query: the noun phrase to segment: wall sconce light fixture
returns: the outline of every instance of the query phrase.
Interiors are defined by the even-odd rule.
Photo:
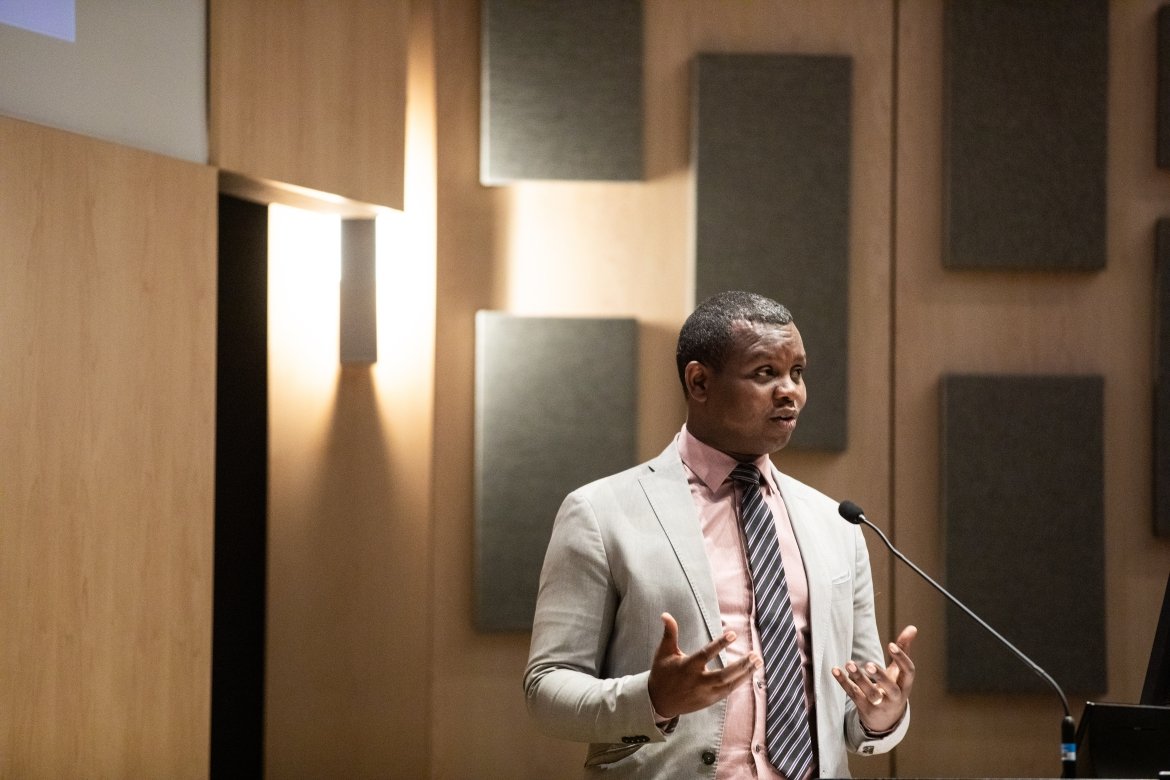
[[[341,228],[340,331],[340,362],[345,363],[369,364],[377,362],[376,257],[375,218],[342,219]]]

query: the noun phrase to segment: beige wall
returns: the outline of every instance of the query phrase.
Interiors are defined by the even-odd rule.
[[[646,0],[646,181],[633,183],[542,182],[487,189],[478,185],[479,13],[475,0],[412,0],[406,48],[406,112],[404,166],[404,213],[379,225],[380,361],[374,368],[340,368],[335,359],[336,298],[327,283],[271,300],[272,403],[266,756],[269,776],[572,777],[584,748],[540,736],[525,714],[520,682],[529,640],[526,634],[479,635],[471,626],[474,312],[482,307],[529,314],[634,316],[640,323],[639,453],[657,453],[683,420],[671,355],[676,330],[692,304],[693,179],[689,156],[690,61],[700,51],[833,53],[854,57],[851,233],[849,450],[842,454],[781,453],[781,467],[839,497],[856,499],[927,571],[942,574],[938,511],[937,386],[943,371],[1091,371],[1106,375],[1106,541],[1110,700],[1136,700],[1170,555],[1170,542],[1152,538],[1150,516],[1153,223],[1170,212],[1170,180],[1153,166],[1154,18],[1160,0],[1111,4],[1108,266],[1097,274],[944,273],[941,267],[941,2],[931,1]],[[214,398],[214,171],[0,118],[0,474],[0,700],[23,704],[0,708],[0,776],[201,776],[207,772]],[[954,697],[943,690],[943,602],[871,542],[883,629],[920,625],[914,728],[894,756],[854,764],[857,774],[1052,776],[1059,707],[1050,697]],[[282,173],[248,168],[263,156],[243,129],[213,124],[214,163],[261,178],[285,175],[299,186],[324,187],[308,159]],[[323,154],[349,196],[393,206],[397,184],[367,180],[369,148],[355,144],[343,155]],[[361,138],[385,137],[366,114],[304,113],[303,138],[333,137],[352,122]],[[249,95],[213,72],[213,115]],[[323,81],[292,65],[278,69],[291,84],[320,91]],[[274,252],[272,289],[296,276]],[[357,0],[344,5],[348,25],[371,19]],[[315,156],[290,139],[281,160]]]
[[[338,364],[339,304],[335,264],[332,277],[321,268],[339,260],[339,221],[328,215],[307,215],[274,206],[270,215],[269,258],[270,477],[268,603],[265,696],[265,769],[268,777],[426,778],[430,759],[430,684],[434,666],[427,651],[434,621],[429,603],[432,589],[433,381],[435,315],[433,51],[429,5],[414,3],[409,43],[410,76],[406,92],[405,212],[380,217],[377,227],[378,362],[367,366]]]

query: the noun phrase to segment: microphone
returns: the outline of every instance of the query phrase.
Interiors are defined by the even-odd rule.
[[[1071,714],[1067,698],[1061,688],[1049,674],[942,586],[924,572],[897,549],[880,529],[865,517],[862,509],[852,501],[846,500],[839,504],[839,514],[847,521],[855,525],[866,525],[874,531],[894,555],[998,640],[1029,668],[1051,686],[1059,696],[1065,713],[1062,720],[1061,737],[1062,779],[1075,777],[1076,756],[1075,735],[1075,724]]]

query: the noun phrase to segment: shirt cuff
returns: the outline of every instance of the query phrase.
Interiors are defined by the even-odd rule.
[[[876,731],[869,728],[863,721],[859,720],[864,736],[869,739],[881,739],[889,736],[899,729],[909,710],[908,704],[902,715],[888,730]]]
[[[871,739],[880,739],[889,736],[895,731],[901,723],[901,719],[888,729],[881,731],[875,731],[870,729],[862,722],[861,724],[862,730],[866,738]]]
[[[651,710],[655,725],[662,735],[666,735],[672,733],[675,729],[679,719],[677,715],[673,718],[666,718],[661,716],[654,708],[651,704]]]

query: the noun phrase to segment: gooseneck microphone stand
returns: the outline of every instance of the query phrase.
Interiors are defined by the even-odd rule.
[[[1055,690],[1061,701],[1064,712],[1061,727],[1061,740],[1062,778],[1075,778],[1076,757],[1075,726],[1066,695],[1054,679],[1043,669],[942,586],[924,572],[897,549],[880,529],[866,518],[862,510],[857,504],[847,500],[839,504],[839,512],[844,519],[855,525],[865,524],[876,533],[893,554],[966,614],[991,634],[1029,668]]]

